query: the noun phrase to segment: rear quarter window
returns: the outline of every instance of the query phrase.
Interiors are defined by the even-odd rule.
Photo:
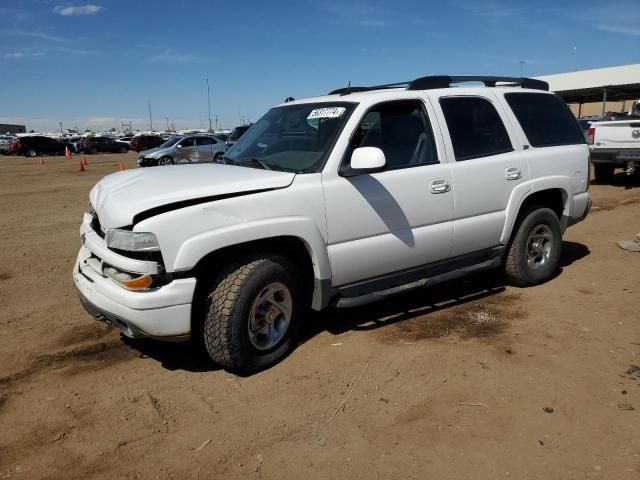
[[[579,144],[585,144],[584,137],[576,120],[563,100],[556,95],[522,92],[506,93],[505,98],[521,126],[531,146],[536,147],[544,147]]]

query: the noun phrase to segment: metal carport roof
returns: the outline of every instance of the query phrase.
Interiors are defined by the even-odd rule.
[[[538,79],[549,83],[550,90],[556,92],[568,103],[585,103],[605,101],[616,101],[640,99],[640,64],[635,64],[558,74],[536,77]]]

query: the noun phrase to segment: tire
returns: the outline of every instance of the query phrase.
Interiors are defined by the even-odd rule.
[[[554,211],[546,207],[539,206],[530,208],[523,213],[509,247],[505,265],[505,275],[508,282],[513,285],[521,287],[531,286],[543,283],[552,278],[558,268],[562,245],[562,237],[560,225],[558,218]]]
[[[173,165],[173,159],[170,157],[166,156],[159,159],[158,158],[157,165],[160,166],[166,166]]]
[[[214,163],[220,162],[224,155],[224,153],[223,152],[219,152],[214,155]]]
[[[281,360],[294,348],[299,331],[305,302],[297,267],[284,257],[264,255],[251,258],[246,261],[231,265],[220,273],[206,299],[205,314],[203,329],[204,344],[211,358],[227,371],[238,373],[252,373],[263,369]],[[264,300],[270,296],[275,302]],[[260,330],[261,325],[266,331]],[[250,333],[252,326],[254,333]]]
[[[26,150],[25,155],[28,157],[35,157],[37,156],[37,152],[35,149],[31,148],[30,148]]]
[[[615,165],[601,164],[595,164],[594,167],[594,176],[596,181],[603,183],[610,182],[613,178],[615,169]]]

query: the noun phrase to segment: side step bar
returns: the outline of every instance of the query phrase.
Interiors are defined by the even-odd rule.
[[[334,306],[341,308],[351,308],[358,307],[385,299],[393,295],[426,286],[432,286],[467,276],[474,273],[499,267],[502,261],[500,257],[496,257],[477,264],[461,268],[429,277],[391,288],[354,297],[343,297],[338,299]]]

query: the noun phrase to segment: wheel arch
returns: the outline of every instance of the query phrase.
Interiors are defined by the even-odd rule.
[[[570,196],[566,187],[557,185],[545,188],[529,190],[520,196],[517,200],[512,197],[510,204],[507,209],[507,215],[505,224],[500,241],[501,244],[507,244],[512,237],[522,213],[531,205],[539,205],[547,207],[553,210],[561,224],[561,228],[563,233],[566,228],[567,221],[569,217],[570,207]]]

